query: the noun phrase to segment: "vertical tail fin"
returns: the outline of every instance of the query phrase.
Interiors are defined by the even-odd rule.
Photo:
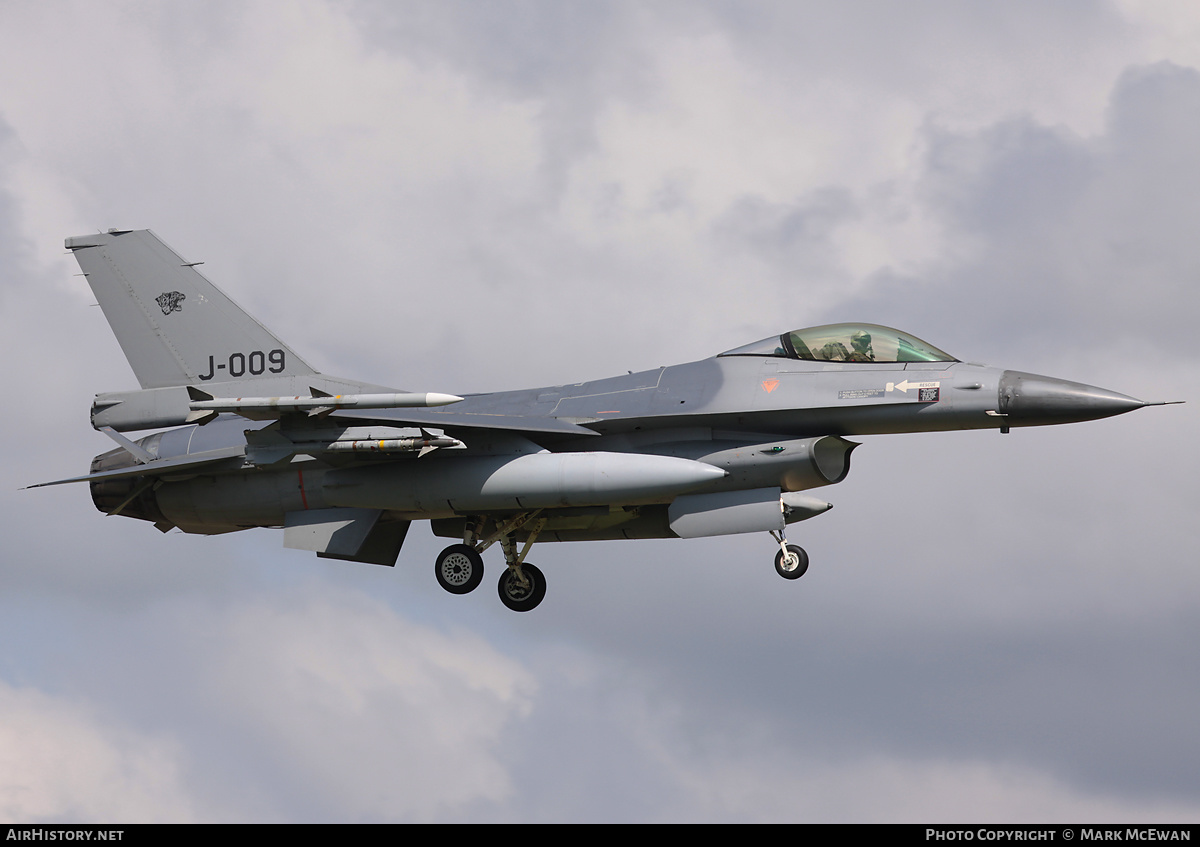
[[[73,252],[143,389],[202,383],[209,380],[221,382],[241,377],[313,375],[316,371],[150,231],[114,231],[66,239],[65,246]]]

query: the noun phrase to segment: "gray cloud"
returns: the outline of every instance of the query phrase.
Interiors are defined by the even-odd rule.
[[[1091,139],[1021,118],[970,135],[931,129],[922,182],[924,198],[955,239],[967,245],[965,260],[933,268],[920,279],[882,269],[861,301],[914,322],[931,318],[966,336],[951,349],[961,349],[982,331],[1005,351],[1046,358],[1063,347],[1103,354],[1156,358],[1170,338],[1184,338],[1200,305],[1192,281],[1200,272],[1200,255],[1184,223],[1196,216],[1196,132],[1187,117],[1195,111],[1200,90],[1200,74],[1189,68],[1160,65],[1129,70],[1114,87],[1104,133]],[[1174,345],[1168,356],[1194,357],[1190,347]],[[973,317],[968,326],[949,317],[966,313]]]

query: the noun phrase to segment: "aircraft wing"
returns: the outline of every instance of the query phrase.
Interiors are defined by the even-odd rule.
[[[130,466],[59,480],[31,485],[25,488],[43,487],[78,482],[134,477],[157,476],[187,472],[224,463],[233,464],[233,459],[242,460],[245,452],[245,444],[238,445],[138,464]]]

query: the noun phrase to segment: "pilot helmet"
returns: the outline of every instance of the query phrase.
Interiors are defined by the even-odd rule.
[[[857,330],[851,336],[851,343],[855,350],[864,351],[870,348],[871,344],[871,335],[867,332],[863,330]]]

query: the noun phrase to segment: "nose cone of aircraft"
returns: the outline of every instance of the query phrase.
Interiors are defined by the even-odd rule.
[[[1005,371],[999,383],[999,410],[1014,425],[1042,425],[1086,421],[1117,415],[1143,407],[1146,403],[1133,397],[1093,386],[1050,377],[1016,371]]]

